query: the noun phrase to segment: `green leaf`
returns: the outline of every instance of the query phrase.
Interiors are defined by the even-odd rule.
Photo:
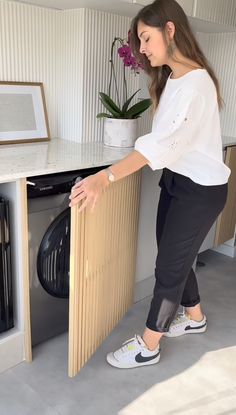
[[[126,113],[125,116],[125,118],[132,119],[132,118],[136,118],[141,114],[147,109],[149,108],[152,102],[151,99],[145,99],[141,101],[132,106]]]
[[[120,114],[115,111],[114,111],[112,107],[110,107],[110,105],[105,102],[104,102],[100,99],[105,108],[110,112],[113,118],[119,118],[120,116]]]
[[[114,103],[114,102],[107,94],[100,92],[99,93],[100,99],[104,106],[109,112],[116,117],[122,115],[122,113],[118,106]]]
[[[96,118],[100,119],[101,118],[112,118],[111,115],[110,115],[106,113],[100,113],[98,114],[97,114]]]
[[[130,104],[130,103],[134,97],[140,90],[139,88],[124,104],[122,108],[122,114],[124,115],[126,112]]]

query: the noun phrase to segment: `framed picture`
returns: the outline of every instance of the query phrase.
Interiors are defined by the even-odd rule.
[[[16,82],[0,81],[0,144],[31,142],[46,141],[50,139],[50,134],[43,85],[42,83],[20,82]]]

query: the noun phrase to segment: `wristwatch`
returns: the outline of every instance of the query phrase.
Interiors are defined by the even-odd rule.
[[[109,182],[113,182],[115,181],[115,177],[110,168],[109,167],[105,169],[105,171],[108,177]]]

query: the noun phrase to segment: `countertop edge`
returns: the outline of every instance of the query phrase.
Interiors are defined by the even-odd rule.
[[[17,145],[2,145],[0,148],[0,183],[7,183],[36,176],[60,173],[92,168],[106,166],[116,163],[132,152],[135,148],[117,147],[109,147],[100,142],[80,143],[59,138],[54,138],[47,142],[21,144]]]

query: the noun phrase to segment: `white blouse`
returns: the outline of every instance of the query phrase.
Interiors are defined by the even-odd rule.
[[[216,89],[214,84],[206,69],[197,69],[191,71],[177,79],[172,79],[170,74],[160,100],[159,105],[153,119],[152,132],[138,138],[135,144],[135,150],[139,152],[149,161],[149,165],[153,170],[167,168],[173,171],[188,177],[197,183],[204,185],[219,185],[227,182],[230,174],[230,170],[223,162],[223,156],[219,114]]]

